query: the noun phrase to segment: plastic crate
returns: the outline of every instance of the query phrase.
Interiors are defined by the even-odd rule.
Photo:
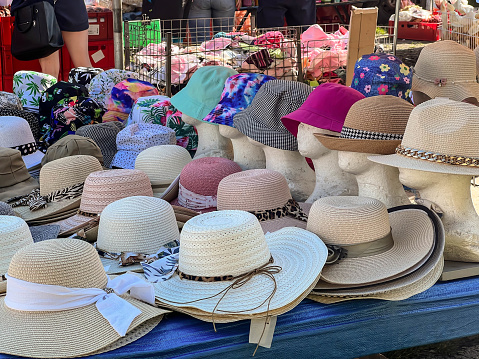
[[[26,61],[21,61],[13,57],[11,53],[11,46],[1,46],[1,61],[2,75],[12,76],[18,71],[24,70],[41,72],[41,68],[40,64],[38,60]]]
[[[0,17],[0,42],[1,40],[0,46],[11,46],[11,37],[13,29],[13,27],[14,17]]]
[[[422,41],[429,41],[433,42],[440,39],[439,23],[412,22],[402,21],[398,21],[398,38],[401,39],[413,40]],[[394,34],[394,21],[389,21],[389,34],[392,35]]]
[[[89,37],[89,41],[104,41],[108,40],[113,39],[113,19],[112,12],[89,12],[88,15],[89,26],[88,33]]]
[[[9,92],[13,92],[13,76],[3,76],[2,74],[2,91]]]
[[[130,47],[142,48],[147,46],[150,42],[161,43],[161,29],[160,20],[152,20],[147,24],[143,21],[129,21],[128,23],[129,27]]]

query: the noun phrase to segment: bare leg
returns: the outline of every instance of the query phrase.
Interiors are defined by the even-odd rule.
[[[77,32],[72,32],[62,31],[62,35],[67,48],[74,66],[77,67],[92,67],[88,52],[88,30]]]
[[[39,59],[40,65],[42,69],[42,73],[48,74],[55,77],[56,78],[58,78],[60,67],[59,51],[57,51],[52,54],[44,58]]]

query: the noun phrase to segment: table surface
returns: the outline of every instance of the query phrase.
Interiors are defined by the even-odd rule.
[[[393,302],[374,300],[356,300],[330,305],[323,305],[306,299],[291,311],[279,316],[271,349],[260,348],[254,358],[311,358],[346,359],[370,354],[432,343],[479,333],[479,322],[477,318],[479,311],[479,277],[437,284],[427,291],[403,301]],[[114,351],[90,357],[98,359],[121,358],[245,358],[252,355],[255,345],[248,343],[249,329],[249,321],[243,321],[217,325],[218,333],[214,332],[212,325],[178,313],[172,313],[167,315],[153,331],[133,343]],[[0,354],[0,359],[15,357]]]

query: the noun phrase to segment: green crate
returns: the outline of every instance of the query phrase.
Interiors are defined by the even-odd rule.
[[[141,20],[139,21],[131,21],[127,22],[129,26],[129,32],[130,42],[129,47],[141,48],[145,47],[150,43],[161,43],[161,29],[160,20],[143,21]],[[125,44],[127,43],[125,38]]]

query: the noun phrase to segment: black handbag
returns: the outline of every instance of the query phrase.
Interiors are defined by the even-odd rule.
[[[27,0],[23,0],[17,7],[12,6],[12,13],[15,17],[14,26],[12,37],[11,54],[19,60],[24,61],[34,60],[45,57],[60,49],[64,44],[60,29],[55,16],[54,5],[54,1],[41,1],[31,2]]]

